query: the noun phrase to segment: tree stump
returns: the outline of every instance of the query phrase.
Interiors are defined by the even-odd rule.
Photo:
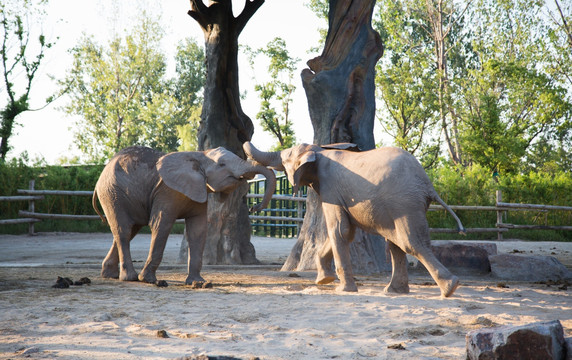
[[[304,69],[301,75],[308,102],[310,116],[314,130],[314,144],[327,144],[341,142],[351,142],[357,144],[361,150],[369,150],[375,148],[373,133],[373,126],[375,118],[375,65],[383,53],[383,47],[380,36],[370,25],[375,1],[330,0],[329,19],[329,27],[322,55],[307,62],[309,69]],[[315,269],[315,255],[327,238],[327,231],[322,212],[319,198],[315,192],[309,190],[306,216],[296,244],[282,269],[284,271]],[[389,270],[389,265],[385,260],[385,243],[382,237],[371,235],[358,229],[350,248],[354,273],[367,274]]]
[[[204,99],[198,136],[199,150],[205,150],[222,146],[245,159],[242,143],[251,139],[254,129],[252,121],[243,111],[241,106],[238,76],[238,38],[245,25],[264,2],[264,0],[256,0],[246,1],[244,9],[236,18],[233,14],[231,0],[210,0],[208,7],[200,0],[191,0],[191,9],[188,13],[201,27],[204,33],[206,66],[207,72],[204,94]],[[205,264],[251,264],[257,262],[253,245],[249,242],[251,231],[245,197],[249,187],[245,186],[238,189],[231,195],[209,194],[208,201],[208,219],[209,225],[203,260]],[[184,240],[182,246],[186,245]]]

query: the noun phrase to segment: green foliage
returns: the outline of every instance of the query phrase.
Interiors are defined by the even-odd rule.
[[[504,202],[572,206],[572,174],[560,171],[555,173],[535,172],[518,175],[501,173],[498,177],[485,168],[478,165],[465,168],[457,168],[444,166],[427,171],[435,187],[443,200],[450,205],[468,205],[495,206],[496,191],[501,190]],[[17,196],[17,189],[28,189],[30,179],[36,179],[35,188],[41,190],[92,190],[104,166],[28,166],[27,159],[21,158],[0,165],[0,196]],[[36,211],[41,213],[91,215],[95,214],[91,204],[91,197],[81,196],[62,196],[48,195],[44,200],[36,201]],[[572,211],[510,211],[505,213],[503,222],[512,224],[565,225],[572,223]],[[35,225],[37,231],[89,232],[108,231],[108,227],[99,221],[76,221],[53,220],[40,222]],[[496,211],[456,211],[466,228],[494,228],[496,223]],[[550,231],[510,230],[504,237],[535,240],[572,241],[572,234],[568,231]],[[432,228],[455,228],[456,224],[450,215],[444,211],[429,211],[427,217]],[[27,202],[0,202],[0,219],[11,219],[18,218],[18,211],[27,209]],[[269,207],[273,209],[279,209],[281,216],[297,217],[298,203],[291,201],[273,201]],[[282,234],[273,223],[261,220],[255,230],[259,234]],[[276,194],[290,194],[292,189],[285,176],[278,176]],[[27,224],[0,226],[0,233],[27,233]],[[496,239],[496,233],[468,234],[467,239]],[[251,192],[261,194],[265,191],[260,182],[252,182]],[[435,239],[450,238],[459,239],[460,235],[432,234]],[[249,199],[249,207],[261,200]],[[288,236],[295,234],[295,227],[287,231]],[[278,210],[266,212],[275,216]]]
[[[545,168],[555,171],[570,171],[570,157],[572,138],[572,43],[562,19],[570,17],[570,6],[564,7],[564,15],[538,16],[541,12],[551,11],[543,1],[478,0],[469,3],[450,0],[441,2],[412,0],[381,1],[373,23],[384,41],[385,53],[377,68],[377,81],[382,108],[379,113],[383,128],[394,139],[394,145],[404,148],[422,159],[424,166],[429,167],[440,152],[438,137],[442,137],[452,161],[463,166],[480,165],[488,170],[514,173]],[[437,17],[439,7],[443,7],[441,17]]]
[[[450,205],[471,205],[494,206],[496,202],[496,191],[500,190],[502,194],[502,202],[525,204],[536,204],[572,206],[572,174],[560,171],[556,173],[533,172],[526,174],[502,174],[498,175],[479,165],[475,165],[465,168],[443,167],[427,171],[436,190],[444,201]],[[504,214],[503,222],[512,224],[565,226],[570,224],[572,219],[572,212],[560,211],[543,212],[534,210],[524,211],[509,211]],[[494,228],[496,223],[496,211],[456,211],[456,212],[466,228]],[[572,234],[568,231],[556,231],[540,230],[536,231],[524,230],[510,230],[504,237],[534,240],[572,241]],[[438,228],[445,227],[454,228],[455,224],[453,219],[444,211],[429,211],[428,218],[430,226]],[[468,234],[467,239],[496,239],[496,233]],[[434,234],[432,238],[459,238],[459,235]]]
[[[0,196],[16,196],[18,189],[28,189],[30,180],[35,179],[35,190],[71,190],[92,191],[103,168],[99,165],[89,165],[62,167],[58,166],[30,166],[26,164],[26,159],[13,159],[8,163],[0,164],[0,181],[3,185],[0,189]],[[35,211],[41,213],[87,215],[95,215],[91,202],[91,197],[83,196],[66,196],[46,195],[43,200],[35,201]],[[56,231],[68,232],[81,231],[108,231],[108,227],[99,221],[45,220],[35,224],[35,230],[39,232]],[[15,202],[0,202],[0,219],[18,219],[18,210],[27,210],[27,201],[19,201]],[[28,225],[23,223],[16,225],[6,225],[0,226],[0,233],[26,233]]]
[[[125,147],[135,145],[146,145],[165,152],[176,151],[181,144],[177,128],[183,126],[192,120],[191,127],[197,127],[196,118],[189,118],[193,111],[202,101],[199,92],[204,81],[204,54],[195,42],[187,40],[178,47],[176,56],[178,77],[174,79],[166,79],[166,60],[160,48],[160,41],[164,33],[158,23],[145,16],[141,18],[139,26],[123,38],[115,37],[106,47],[96,43],[93,38],[85,37],[72,50],[74,61],[72,68],[61,85],[69,91],[71,101],[64,109],[67,113],[81,116],[76,128],[75,137],[76,146],[87,156],[89,162],[100,163],[111,157],[119,150]]]
[[[269,60],[268,73],[271,77],[270,81],[255,85],[255,91],[257,91],[261,100],[260,110],[256,116],[260,121],[263,130],[269,132],[278,140],[278,144],[271,150],[280,150],[288,148],[295,144],[295,136],[291,121],[289,117],[289,106],[292,100],[291,97],[295,89],[293,82],[293,75],[297,64],[300,60],[296,58],[291,58],[287,49],[284,40],[280,38],[276,38],[268,43],[266,47],[254,51],[247,49],[249,53],[251,66],[254,66],[254,58],[259,55],[263,55]],[[280,111],[276,110],[276,106],[280,106]]]
[[[432,50],[429,46],[419,46],[421,40],[414,37],[401,37],[393,35],[406,33],[420,25],[414,19],[407,17],[404,12],[409,11],[401,3],[393,1],[385,1],[380,4],[386,11],[378,13],[378,17],[374,21],[384,40],[385,50],[385,55],[382,59],[383,65],[383,71],[378,71],[376,75],[376,83],[379,90],[378,94],[382,101],[385,111],[380,112],[382,128],[394,139],[394,145],[404,149],[413,154],[427,158],[426,165],[430,165],[435,159],[437,154],[434,146],[435,140],[430,137],[430,130],[438,122],[438,99],[435,92],[428,89],[437,87],[434,77],[426,71]],[[414,32],[421,36],[425,35],[421,32]]]
[[[40,1],[38,7],[27,1],[10,1],[0,2],[0,21],[3,41],[0,50],[0,56],[2,67],[2,81],[5,86],[7,98],[7,103],[0,113],[0,161],[4,161],[8,152],[11,148],[9,143],[18,115],[30,109],[29,99],[33,81],[45,55],[45,51],[54,44],[47,41],[43,33],[38,34],[37,43],[30,40],[32,29],[30,25],[34,17],[33,23],[36,24],[41,21],[42,12],[45,1]],[[49,98],[46,103],[52,102],[53,98]],[[16,95],[17,91],[21,91],[21,95]]]

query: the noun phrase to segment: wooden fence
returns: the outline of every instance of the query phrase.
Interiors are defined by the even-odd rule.
[[[70,220],[99,220],[99,215],[84,215],[39,213],[35,211],[35,202],[44,200],[45,195],[66,196],[92,196],[94,191],[35,190],[35,181],[31,180],[28,189],[18,189],[18,196],[0,196],[0,201],[28,201],[28,210],[19,210],[19,219],[0,219],[0,225],[11,224],[28,223],[30,236],[35,233],[34,224],[45,219]],[[275,194],[272,198],[270,208],[262,210],[265,215],[249,215],[254,228],[259,227],[266,228],[266,235],[284,235],[272,230],[283,228],[290,229],[295,228],[297,233],[291,233],[294,237],[298,233],[304,216],[306,197],[283,194]],[[523,210],[530,210],[547,212],[552,210],[565,211],[572,211],[572,207],[544,205],[507,203],[502,202],[502,193],[497,190],[495,206],[479,206],[449,205],[453,210],[472,211],[495,211],[497,215],[496,227],[490,228],[467,228],[466,231],[471,233],[496,232],[499,240],[503,240],[503,233],[513,229],[542,230],[561,230],[572,231],[572,226],[526,225],[520,225],[503,223],[503,214],[508,211]],[[253,192],[251,186],[251,193],[247,194],[247,199],[254,201],[263,197],[259,187]],[[437,233],[456,233],[457,229],[449,228],[430,228],[430,232]],[[441,205],[430,205],[429,211],[445,210]],[[282,205],[286,202],[290,204],[286,209]],[[296,203],[295,208],[290,205]],[[181,223],[183,219],[176,222]]]

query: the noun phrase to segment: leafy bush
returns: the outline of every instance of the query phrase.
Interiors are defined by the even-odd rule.
[[[495,206],[496,190],[502,191],[503,202],[572,206],[572,174],[563,172],[555,173],[532,172],[527,174],[494,176],[479,165],[464,169],[444,167],[428,171],[435,188],[445,202],[451,205],[468,205]],[[36,179],[35,188],[50,190],[92,190],[103,168],[103,165],[62,167],[56,166],[27,166],[23,160],[13,160],[9,163],[0,165],[0,196],[17,196],[17,189],[27,189],[30,179]],[[63,196],[47,195],[43,201],[36,201],[35,210],[42,213],[95,215],[91,203],[91,196]],[[533,211],[510,211],[504,213],[503,222],[512,224],[567,225],[572,224],[572,211],[552,211],[546,212],[535,210]],[[76,232],[109,231],[107,226],[98,221],[45,220],[35,225],[37,231],[43,232],[54,231]],[[511,230],[505,233],[505,238],[516,238],[530,240],[572,241],[572,231],[533,230]],[[495,228],[497,211],[457,211],[456,212],[466,228]],[[428,216],[430,228],[455,228],[456,224],[450,215],[444,211],[429,211]],[[26,202],[0,202],[0,219],[18,219],[18,210],[28,209]],[[258,235],[289,236],[295,235],[295,227],[284,232],[278,229],[267,221],[259,221],[260,225],[252,228]],[[278,211],[284,208],[297,209],[297,203],[292,201],[273,201],[265,215],[298,216],[295,211]],[[27,233],[27,224],[0,225],[0,233]],[[466,239],[496,239],[497,234],[493,232],[466,235]],[[291,187],[285,178],[280,177],[277,193],[291,193]],[[432,234],[434,239],[458,239],[463,237],[457,234]],[[256,191],[253,187],[251,191],[263,193],[262,187]],[[183,227],[179,226],[174,231],[181,232]],[[253,205],[255,201],[249,200],[249,206]]]
[[[62,167],[58,166],[28,166],[21,160],[14,160],[9,163],[0,165],[0,181],[3,185],[0,189],[0,196],[16,196],[18,189],[28,189],[30,180],[35,179],[35,189],[40,190],[92,191],[103,168],[101,165],[90,165]],[[43,201],[35,201],[35,211],[40,213],[63,214],[90,215],[95,214],[91,204],[91,196],[72,196],[46,195]],[[99,221],[45,220],[35,224],[35,230],[39,232],[48,231],[64,231],[68,232],[79,231],[108,231],[108,227]],[[27,201],[19,201],[15,202],[0,202],[0,219],[18,219],[18,211],[28,209]],[[0,225],[0,233],[27,233],[28,224]]]

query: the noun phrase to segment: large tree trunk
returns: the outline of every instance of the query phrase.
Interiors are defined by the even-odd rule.
[[[238,75],[238,38],[246,23],[264,2],[264,0],[255,0],[245,1],[245,7],[239,16],[233,17],[232,0],[210,0],[208,7],[200,0],[191,0],[191,10],[187,13],[199,23],[204,32],[207,74],[198,140],[199,149],[204,150],[222,146],[244,158],[242,143],[251,139],[254,127],[250,118],[241,109]],[[205,264],[250,264],[257,263],[254,248],[250,242],[251,230],[245,196],[248,190],[247,185],[239,188],[231,195],[226,197],[220,194],[209,194],[208,214],[209,220],[207,239],[203,260]]]
[[[369,150],[374,148],[373,126],[375,117],[375,66],[384,51],[380,36],[371,28],[371,19],[375,0],[354,1],[348,0],[330,0],[329,19],[329,28],[323,52],[320,56],[307,62],[310,69],[304,69],[301,74],[304,88],[306,92],[311,120],[314,130],[314,144],[326,144],[340,142],[351,142],[357,144],[361,150]],[[315,192],[309,190],[306,216],[296,244],[282,269],[283,271],[316,269],[315,260],[316,254],[327,237],[327,231],[322,212],[320,200]],[[354,273],[366,274],[390,270],[385,255],[385,243],[381,237],[368,234],[358,229],[351,247],[352,265]]]

